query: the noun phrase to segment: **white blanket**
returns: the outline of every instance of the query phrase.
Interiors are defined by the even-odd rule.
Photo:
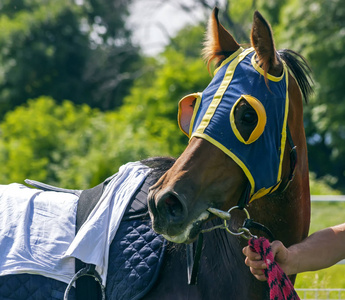
[[[123,165],[107,186],[101,198],[76,236],[75,229],[76,212],[78,197],[73,194],[57,192],[44,192],[40,190],[28,188],[20,184],[0,185],[0,276],[3,275],[23,273],[38,274],[68,283],[75,273],[74,268],[74,257],[78,258],[87,263],[96,264],[96,270],[100,273],[104,286],[106,281],[108,262],[109,247],[116,233],[125,210],[133,194],[144,180],[151,169],[137,162]]]
[[[65,282],[68,282],[75,272],[74,269],[74,259],[62,257],[67,250],[75,235],[75,228],[76,210],[78,197],[73,194],[50,192],[45,192],[35,189],[30,189],[21,184],[13,183],[14,184],[0,186],[0,275],[24,273],[38,274]]]
[[[109,247],[114,237],[119,226],[129,201],[146,177],[150,169],[140,163],[128,163],[120,168],[118,173],[107,186],[100,199],[78,232],[75,238],[66,253],[64,257],[72,256],[81,260],[84,262],[96,265],[96,269],[101,276],[103,284],[105,285],[107,272],[109,252]]]

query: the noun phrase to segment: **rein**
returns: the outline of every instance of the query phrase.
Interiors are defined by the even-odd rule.
[[[264,261],[267,267],[268,268],[264,270],[264,274],[267,280],[268,284],[270,288],[270,300],[298,300],[300,299],[297,294],[291,281],[280,267],[275,261],[269,241],[262,237],[258,239],[251,239],[248,243],[252,251],[259,253],[261,257]]]

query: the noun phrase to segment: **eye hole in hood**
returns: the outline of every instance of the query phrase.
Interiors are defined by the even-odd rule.
[[[189,137],[190,137],[194,119],[195,117],[195,113],[197,112],[201,99],[201,93],[194,93],[188,95],[184,97],[179,101],[178,118],[178,124],[182,132]]]
[[[242,95],[235,103],[232,108],[230,114],[230,121],[232,129],[239,141],[245,144],[250,144],[257,140],[261,136],[264,131],[267,119],[265,109],[261,102],[253,96],[247,95]]]

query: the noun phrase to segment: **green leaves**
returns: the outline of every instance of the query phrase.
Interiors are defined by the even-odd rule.
[[[48,180],[52,183],[62,182],[62,177],[61,170],[70,167],[75,159],[75,156],[82,157],[89,154],[90,127],[92,129],[92,123],[97,116],[98,112],[85,105],[76,107],[70,102],[66,101],[60,106],[56,105],[54,101],[48,97],[41,97],[36,100],[29,100],[28,105],[22,106],[7,114],[4,121],[0,126],[0,159],[2,163],[2,171],[0,176],[1,182],[9,182],[18,181],[22,182],[25,178],[30,177],[39,180]],[[76,182],[81,181],[77,177]],[[73,185],[72,181],[68,185]]]
[[[167,155],[178,156],[184,149],[187,143],[187,140],[178,127],[177,121],[178,101],[184,96],[190,93],[201,91],[207,86],[211,79],[206,67],[200,57],[201,46],[196,44],[195,41],[201,42],[203,35],[203,31],[200,27],[194,28],[190,27],[182,30],[167,48],[158,60],[154,70],[151,70],[136,81],[129,95],[125,98],[123,106],[119,110],[119,115],[126,115],[125,123],[130,124],[132,130],[136,133],[141,130],[140,135],[145,135],[147,142],[154,145],[149,153],[156,155]],[[185,49],[195,49],[186,55]],[[189,36],[194,37],[188,41]]]
[[[64,99],[69,99],[76,103],[87,103],[91,106],[106,109],[111,109],[120,105],[132,82],[136,77],[134,70],[140,67],[139,49],[131,44],[130,33],[126,28],[124,22],[129,1],[118,2],[114,11],[114,1],[83,1],[83,5],[78,5],[75,0],[19,1],[5,1],[0,3],[0,119],[9,110],[23,103],[29,98],[36,98],[42,95],[49,95],[60,103]]]
[[[97,184],[113,173],[124,163],[157,155],[179,156],[189,141],[178,129],[177,120],[178,101],[186,94],[203,91],[211,79],[200,54],[206,25],[187,26],[171,39],[169,44],[161,54],[150,58],[139,56],[139,49],[131,44],[131,32],[125,25],[130,1],[74,0],[3,0],[0,4],[0,183],[21,182],[27,177],[70,188],[86,188]],[[345,154],[344,91],[343,77],[345,70],[343,50],[345,46],[345,11],[343,0],[325,1],[320,0],[258,1],[247,0],[240,2],[232,1],[228,4],[230,16],[221,16],[236,38],[244,42],[249,40],[253,11],[258,8],[272,24],[278,48],[286,47],[301,52],[310,62],[314,72],[316,92],[309,105],[305,107],[304,117],[309,148],[309,159],[311,170],[315,172],[317,178],[329,174],[338,180],[338,187],[345,182],[345,163],[342,158]]]
[[[345,166],[343,158],[345,154],[345,126],[344,117],[345,111],[344,82],[343,78],[345,71],[344,49],[345,45],[345,9],[343,0],[326,1],[318,0],[308,0],[304,1],[290,1],[282,11],[280,24],[277,28],[280,44],[300,52],[307,58],[312,68],[315,81],[315,93],[309,104],[305,109],[305,117],[306,131],[309,149],[309,157],[310,167],[318,177],[327,174],[332,174],[337,179],[336,186],[343,187],[345,182],[345,176],[344,172]]]
[[[97,184],[118,170],[119,166],[130,161],[134,161],[153,156],[178,156],[184,149],[188,141],[178,127],[177,122],[178,101],[185,95],[192,92],[202,91],[211,79],[205,65],[197,54],[201,49],[196,50],[185,56],[182,50],[191,47],[193,43],[188,45],[188,35],[191,29],[199,42],[204,32],[200,29],[190,28],[181,32],[175,40],[174,47],[170,47],[157,59],[148,59],[147,67],[142,70],[142,76],[137,79],[129,94],[124,100],[124,104],[115,111],[101,112],[86,105],[76,105],[69,101],[62,101],[61,105],[50,97],[43,96],[28,102],[7,113],[0,127],[0,162],[1,166],[0,183],[22,182],[26,177],[65,187],[76,188],[86,188]]]

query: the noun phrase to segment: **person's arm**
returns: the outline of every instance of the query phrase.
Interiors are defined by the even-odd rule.
[[[345,257],[345,223],[343,224],[318,231],[314,233],[300,243],[291,246],[287,248],[279,241],[274,241],[271,245],[272,251],[276,261],[287,275],[295,274],[307,271],[313,271],[329,267],[333,265]],[[250,268],[251,271],[256,278],[260,280],[266,280],[263,274],[263,269],[266,269],[266,265],[261,259],[260,255],[251,251],[248,245],[243,249],[243,253],[247,256],[245,262]]]

